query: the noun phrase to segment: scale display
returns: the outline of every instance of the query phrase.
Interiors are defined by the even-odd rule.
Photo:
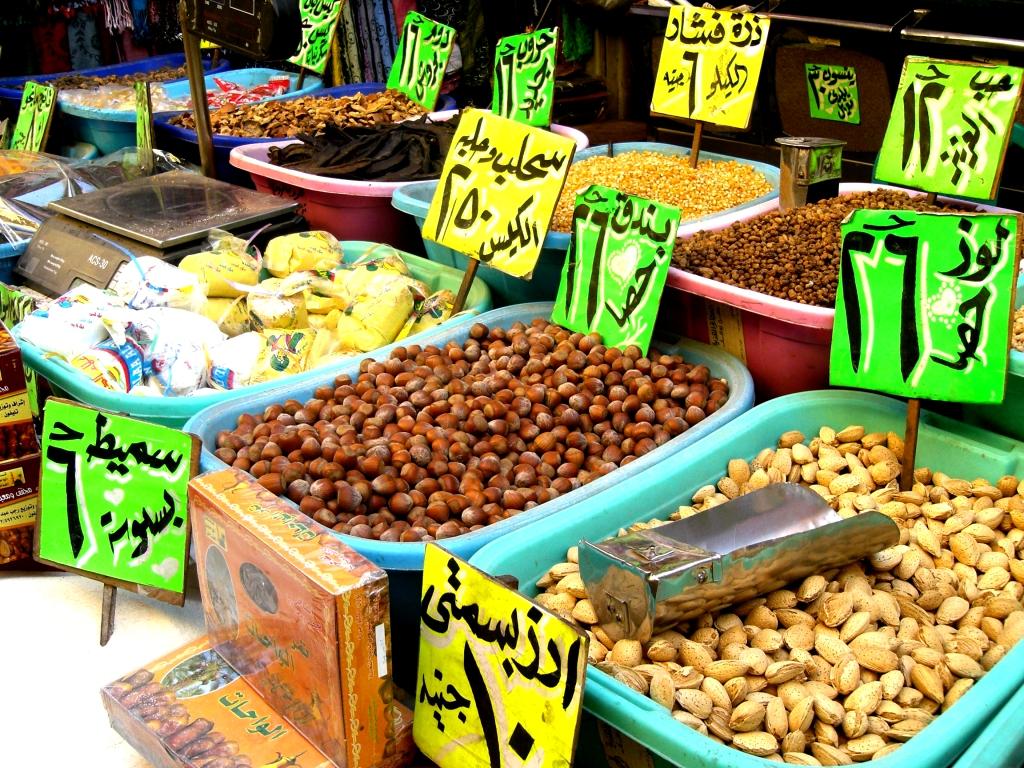
[[[187,0],[186,13],[190,31],[207,41],[258,58],[287,58],[297,52],[301,42],[301,23],[297,0]]]
[[[134,180],[118,186],[50,203],[49,208],[72,218],[156,248],[164,249],[196,240],[215,228],[225,229],[242,226],[270,219],[294,210],[296,203],[183,171],[174,171],[151,177]]]

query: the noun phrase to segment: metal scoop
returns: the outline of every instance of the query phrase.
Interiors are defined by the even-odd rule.
[[[780,588],[791,581],[863,558],[899,542],[899,526],[880,512],[869,511],[844,519],[831,509],[818,494],[797,484],[783,483],[768,486],[694,516],[654,528],[595,543],[580,541],[579,558],[581,574],[598,616],[599,623],[613,641],[628,638],[643,640],[682,621]]]

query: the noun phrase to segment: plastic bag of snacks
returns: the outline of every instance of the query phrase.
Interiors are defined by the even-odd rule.
[[[133,339],[127,338],[120,345],[111,338],[70,359],[70,364],[79,370],[97,385],[116,392],[127,393],[144,382],[145,357],[142,349]]]
[[[83,284],[72,289],[56,299],[46,307],[32,313],[19,324],[19,337],[44,351],[69,360],[103,341],[107,336],[103,316],[113,309],[125,307],[120,299],[97,288]]]
[[[332,235],[324,230],[278,236],[268,243],[264,257],[264,266],[272,276],[282,278],[300,271],[329,271],[342,261],[343,255],[338,240]]]
[[[251,329],[247,298],[241,297],[237,298],[209,298],[201,309],[201,314],[216,323],[222,332],[229,337],[233,337],[243,334]]]
[[[417,333],[433,328],[451,317],[455,301],[455,296],[450,290],[442,290],[417,302],[411,314],[395,340],[400,340]]]
[[[307,370],[308,357],[314,341],[315,331],[308,328],[290,330],[270,329],[260,332],[264,343],[252,373],[250,383],[257,383],[267,381]]]
[[[307,312],[304,294],[308,286],[308,276],[300,273],[283,279],[272,278],[262,282],[250,292],[247,301],[250,320],[254,330],[275,329],[293,330],[308,327]]]
[[[206,301],[206,293],[197,276],[154,257],[140,256],[133,259],[118,271],[108,289],[125,301],[128,307],[139,310],[154,307],[168,307],[184,309],[194,312],[199,310]]]
[[[258,332],[247,332],[216,345],[210,352],[210,371],[209,378],[211,386],[217,389],[228,390],[239,388],[251,383],[253,373],[260,355],[266,347],[265,338]]]
[[[210,250],[186,256],[179,264],[179,268],[195,275],[204,287],[206,296],[212,298],[235,298],[245,295],[247,287],[254,286],[258,283],[260,264],[260,259],[246,252],[246,241],[222,231],[213,231],[210,238]]]

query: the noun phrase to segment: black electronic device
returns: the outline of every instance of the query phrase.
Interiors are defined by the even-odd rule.
[[[205,40],[258,59],[286,59],[297,52],[301,42],[301,20],[298,0],[185,0],[186,18],[190,31]]]

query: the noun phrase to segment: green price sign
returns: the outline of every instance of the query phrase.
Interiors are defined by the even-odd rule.
[[[496,49],[494,69],[494,86],[492,111],[501,116],[534,126],[546,127],[550,124],[554,93],[555,69],[558,38],[556,29],[542,29],[532,33],[505,37],[500,40]]]
[[[57,88],[32,82],[28,82],[24,89],[20,109],[11,140],[11,149],[39,152],[45,149],[56,101]]]
[[[39,561],[95,578],[108,584],[177,604],[183,604],[189,535],[187,484],[198,469],[200,446],[198,438],[179,431],[86,407],[66,400],[50,399],[45,404],[42,451],[41,506],[37,530],[36,557]]]
[[[831,353],[830,384],[882,391],[901,396],[962,402],[999,403],[1004,397],[1020,221],[1016,216],[995,214],[941,214],[904,211],[856,210],[842,226],[841,264]]]
[[[621,347],[636,345],[647,354],[667,274],[680,217],[679,209],[592,184],[576,197],[570,245],[552,315],[552,321],[580,333],[599,332],[607,345]]]
[[[344,0],[300,0],[299,7],[302,30],[302,39],[298,53],[288,59],[289,62],[322,75],[326,67],[334,34],[336,33],[337,20],[341,12]]]
[[[906,57],[894,103],[875,171],[875,180],[917,188],[930,192],[986,200],[995,197],[1020,95],[1023,70],[1016,67],[955,62],[919,57]]]
[[[812,118],[846,123],[860,125],[860,110],[856,71],[854,67],[828,64],[806,63],[805,68],[810,114]]]
[[[427,109],[432,110],[436,103],[449,57],[455,42],[455,29],[432,20],[414,11],[410,11],[406,17],[402,35],[387,82],[387,87],[402,92],[412,100]]]

